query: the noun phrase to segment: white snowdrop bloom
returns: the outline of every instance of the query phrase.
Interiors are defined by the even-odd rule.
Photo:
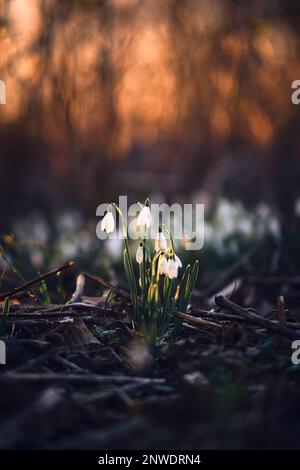
[[[175,254],[175,262],[178,268],[182,268],[182,263],[179,257]]]
[[[163,232],[159,228],[155,241],[155,251],[158,252],[162,250],[167,250],[168,247],[167,240]]]
[[[101,222],[101,230],[106,232],[107,233],[111,233],[113,232],[115,227],[115,223],[114,218],[112,212],[108,211],[106,214],[103,218]]]
[[[160,275],[164,274],[167,275],[168,263],[168,262],[165,256],[161,256],[159,262],[159,273]]]
[[[141,211],[138,216],[137,221],[137,226],[140,227],[145,227],[148,229],[150,228],[151,222],[151,215],[150,208],[147,206],[143,206],[142,210]]]
[[[169,279],[173,279],[178,277],[178,266],[174,258],[169,258],[167,266],[167,274],[169,278]]]
[[[143,261],[144,254],[143,251],[143,245],[144,244],[140,243],[136,253],[136,260],[138,264],[141,264]]]

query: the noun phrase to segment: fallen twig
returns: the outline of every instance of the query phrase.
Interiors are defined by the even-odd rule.
[[[207,310],[192,309],[192,313],[196,315],[198,317],[209,319],[214,321],[229,322],[231,322],[252,323],[251,320],[245,318],[237,315],[234,315],[222,312],[219,312],[212,310],[207,311]]]
[[[127,299],[127,300],[131,300],[130,294],[125,290],[111,284],[102,278],[92,275],[88,273],[84,272],[85,273],[82,273],[85,277],[109,289],[113,291],[121,297],[123,297]]]
[[[236,304],[225,297],[220,295],[215,297],[215,301],[218,306],[227,310],[232,313],[243,317],[249,319],[253,323],[261,327],[279,334],[292,339],[296,339],[300,338],[300,332],[287,327],[281,326],[279,324],[272,321],[264,318]]]
[[[75,374],[69,373],[65,374],[57,373],[18,373],[11,372],[0,375],[0,383],[32,382],[31,383],[37,382],[40,383],[46,382],[63,383],[67,382],[75,384],[81,383],[82,384],[95,384],[95,383],[104,385],[109,384],[121,384],[130,382],[144,384],[155,384],[160,385],[165,384],[165,379],[161,378],[154,378],[136,377],[121,375],[108,375],[86,374]]]
[[[181,318],[187,322],[195,325],[212,327],[217,329],[222,327],[222,326],[216,323],[197,317],[185,313],[179,312],[175,312],[175,314],[176,316]]]
[[[192,313],[202,318],[206,318],[215,321],[220,321],[244,323],[253,324],[253,320],[249,318],[243,317],[239,315],[222,312],[217,312],[212,309],[208,311],[206,310],[192,309]],[[285,325],[293,329],[300,329],[300,323],[296,322],[285,322]],[[269,320],[275,324],[280,324],[275,320]]]
[[[11,298],[22,291],[26,291],[27,290],[34,285],[41,283],[41,282],[50,277],[51,277],[59,272],[73,267],[75,263],[73,261],[69,261],[63,265],[41,276],[39,276],[13,289],[4,293],[0,294],[0,301],[4,300],[6,298]]]
[[[91,317],[91,314],[99,312],[103,313],[116,314],[115,311],[101,306],[97,306],[83,303],[73,303],[75,304],[58,305],[54,305],[50,307],[44,308],[38,307],[40,308],[35,307],[36,312],[28,313],[20,313],[16,311],[9,314],[9,319],[19,319],[17,320],[26,319],[26,320],[33,319],[57,319],[63,317]],[[83,312],[79,311],[83,309]],[[87,308],[89,310],[87,313]]]

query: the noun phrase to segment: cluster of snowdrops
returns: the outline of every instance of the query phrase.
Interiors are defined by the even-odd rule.
[[[138,267],[138,272],[136,276],[130,253],[128,239],[128,230],[121,210],[115,203],[111,203],[101,222],[101,229],[107,233],[113,233],[116,225],[113,209],[118,213],[123,230],[124,246],[123,259],[125,272],[130,291],[133,309],[133,321],[136,328],[143,333],[150,343],[157,344],[170,332],[170,325],[172,329],[178,332],[181,326],[181,320],[178,316],[174,316],[174,312],[186,312],[188,307],[193,289],[198,276],[199,264],[197,260],[192,267],[188,264],[184,270],[181,261],[174,251],[174,243],[172,235],[168,228],[162,224],[157,227],[157,233],[154,244],[154,249],[148,238],[148,232],[151,226],[151,211],[148,199],[144,204],[139,204],[141,209],[136,221],[136,228],[141,237],[135,256]]]

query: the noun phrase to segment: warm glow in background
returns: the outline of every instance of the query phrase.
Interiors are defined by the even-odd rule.
[[[2,0],[0,31],[0,79],[5,80],[7,88],[7,105],[1,107],[0,152],[1,166],[0,187],[3,194],[14,193],[13,200],[1,202],[2,213],[21,212],[36,206],[48,211],[66,205],[76,206],[93,213],[96,205],[108,196],[124,193],[141,195],[157,192],[170,199],[201,193],[205,201],[223,192],[251,203],[259,198],[278,205],[277,196],[282,175],[291,173],[291,185],[297,178],[299,154],[298,109],[291,104],[291,82],[300,77],[298,22],[293,10],[283,9],[280,2],[236,2],[228,0],[113,0],[101,2],[96,0],[26,0]],[[286,189],[293,192],[284,199],[294,199],[295,189]]]

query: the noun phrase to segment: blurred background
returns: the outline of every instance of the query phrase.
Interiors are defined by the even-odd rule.
[[[47,257],[43,250],[54,246],[60,258],[89,255],[93,261],[100,242],[95,237],[96,207],[103,202],[117,199],[119,194],[127,194],[132,201],[143,200],[148,196],[159,202],[198,202],[206,204],[207,218],[205,250],[212,245],[216,254],[226,253],[226,262],[230,262],[263,233],[268,232],[278,239],[294,240],[297,248],[300,209],[299,190],[300,162],[300,107],[291,103],[291,82],[300,78],[299,4],[298,0],[155,0],[0,0],[0,78],[6,82],[6,105],[0,105],[0,231],[5,237],[3,243],[12,244],[11,232],[31,248],[30,257],[36,268],[44,268],[46,258],[54,264],[57,260],[53,253]],[[117,246],[111,246],[110,256],[117,253]]]

